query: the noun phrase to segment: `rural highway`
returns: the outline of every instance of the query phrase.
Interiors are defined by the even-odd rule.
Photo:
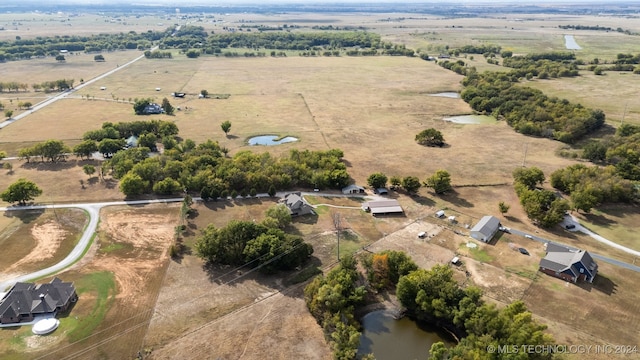
[[[0,123],[0,129],[1,129],[51,104],[66,97],[71,94],[110,75],[144,58],[144,55],[141,55],[136,58],[128,62],[98,76],[82,83],[74,88],[68,90],[38,103],[33,106],[28,110],[21,113],[5,121]],[[151,49],[152,52],[159,47],[157,46]]]

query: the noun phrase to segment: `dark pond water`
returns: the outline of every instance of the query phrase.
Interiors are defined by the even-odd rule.
[[[298,138],[290,136],[288,136],[281,138],[275,135],[262,135],[253,137],[248,140],[249,145],[260,145],[271,146],[298,141]]]
[[[380,310],[366,314],[362,320],[363,332],[360,341],[360,345],[358,350],[359,354],[373,353],[377,360],[408,360],[419,359],[421,360],[429,358],[429,350],[433,343],[441,341],[448,345],[453,345],[452,341],[446,337],[446,334],[437,331],[437,329],[428,329],[405,317],[397,320],[393,317],[393,313],[388,310]]]

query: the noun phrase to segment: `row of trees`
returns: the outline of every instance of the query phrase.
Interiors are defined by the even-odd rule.
[[[437,170],[434,174],[426,179],[423,184],[416,176],[407,176],[403,178],[397,176],[393,176],[389,179],[385,174],[378,172],[370,174],[367,179],[367,183],[372,189],[385,188],[389,180],[393,187],[402,187],[408,194],[416,194],[422,185],[432,188],[436,194],[442,194],[451,190],[452,188],[450,174],[445,170]]]
[[[625,179],[640,181],[640,125],[623,124],[618,127],[614,136],[606,136],[599,140],[592,140],[583,147],[582,157],[598,164],[614,165],[616,174]]]
[[[563,220],[565,214],[570,208],[569,202],[557,196],[555,192],[537,187],[545,181],[544,173],[537,167],[519,168],[513,171],[514,184],[514,188],[527,215],[531,220],[543,227],[548,228],[558,224]]]

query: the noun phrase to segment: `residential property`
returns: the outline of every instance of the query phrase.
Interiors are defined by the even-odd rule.
[[[126,139],[126,145],[124,145],[128,148],[137,147],[138,143],[138,137],[134,136],[136,135],[131,135],[130,137]]]
[[[160,105],[155,103],[151,103],[144,108],[143,113],[144,114],[162,114],[164,111]]]
[[[592,283],[597,273],[598,265],[587,251],[567,247],[551,243],[546,244],[546,256],[540,261],[539,270],[551,276],[575,283],[580,282],[585,282]]]
[[[500,227],[500,223],[499,219],[493,216],[485,216],[470,230],[470,236],[475,239],[487,243],[489,243],[493,237]]]
[[[5,324],[27,322],[32,321],[36,315],[54,314],[68,310],[71,304],[78,300],[74,284],[70,282],[64,282],[56,277],[50,283],[46,284],[22,283],[16,283],[6,294],[0,301],[0,323]]]
[[[365,189],[363,187],[353,184],[352,184],[342,188],[342,193],[345,194],[363,194],[365,193]]]
[[[364,210],[371,213],[373,216],[391,214],[401,214],[404,212],[398,201],[393,199],[385,200],[372,201],[363,203],[362,208]]]
[[[300,192],[291,193],[286,195],[282,201],[287,207],[289,211],[292,216],[297,216],[309,214],[314,214],[313,207],[305,201]]]

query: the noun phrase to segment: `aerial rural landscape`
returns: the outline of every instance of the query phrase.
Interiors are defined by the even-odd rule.
[[[503,2],[264,2],[152,2],[91,4],[87,1],[9,1],[0,5],[0,263],[0,359],[640,359],[640,6],[632,2],[542,2],[534,6]]]

